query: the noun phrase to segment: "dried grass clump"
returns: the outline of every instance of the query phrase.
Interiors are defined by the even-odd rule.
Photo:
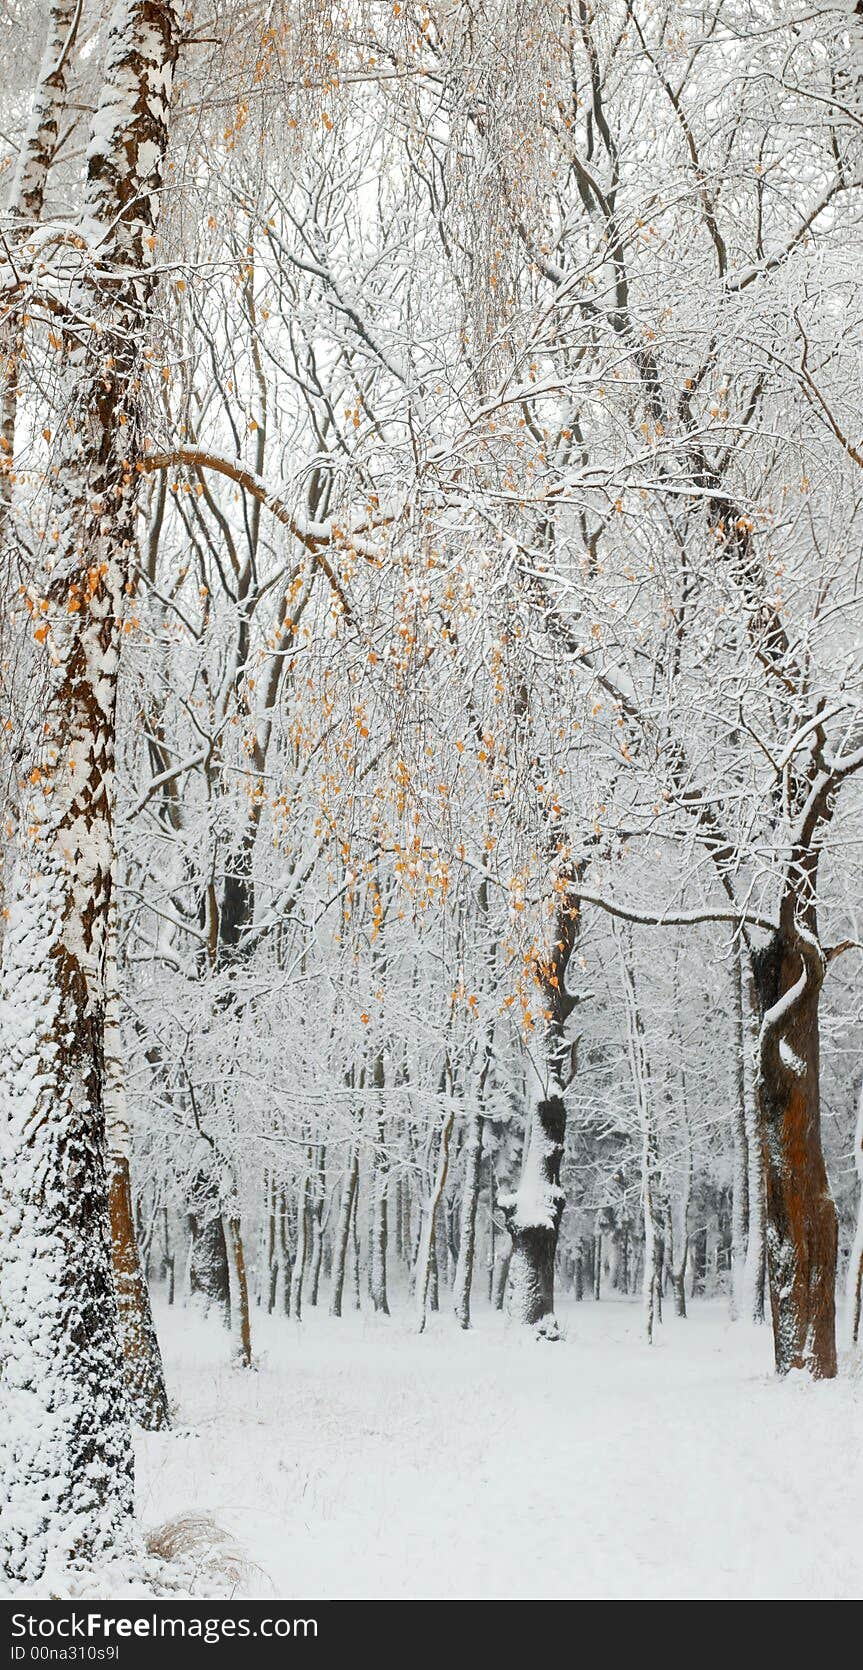
[[[146,1547],[148,1555],[179,1568],[192,1587],[197,1582],[205,1583],[209,1592],[216,1585],[232,1595],[249,1585],[253,1569],[229,1534],[219,1527],[210,1515],[188,1513],[179,1515],[152,1529],[146,1534]]]

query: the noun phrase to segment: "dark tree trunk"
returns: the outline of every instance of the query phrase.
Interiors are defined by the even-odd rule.
[[[766,1150],[767,1257],[776,1368],[781,1375],[795,1368],[805,1369],[816,1378],[831,1378],[836,1375],[835,1290],[837,1251],[837,1218],[824,1163],[820,1126],[819,998],[825,970],[824,956],[813,935],[779,931],[754,961],[754,973],[763,1017],[756,1088]]]
[[[558,1095],[537,1103],[526,1169],[532,1181],[536,1179],[547,1207],[543,1223],[529,1221],[533,1214],[533,1196],[524,1206],[519,1192],[500,1200],[512,1242],[510,1272],[511,1309],[518,1320],[524,1324],[542,1327],[547,1317],[549,1337],[555,1337],[554,1317],[554,1267],[563,1202],[560,1180],[566,1120],[564,1104]]]
[[[454,1307],[460,1326],[464,1329],[470,1328],[470,1302],[475,1256],[477,1207],[479,1198],[482,1157],[482,1124],[480,1116],[473,1116],[465,1151],[465,1171],[462,1202],[461,1233],[455,1280]]]
[[[496,1257],[496,1230],[495,1213],[497,1209],[496,1180],[493,1158],[490,1154],[488,1164],[489,1186],[489,1217],[486,1256],[487,1280],[487,1294],[490,1305],[493,1301],[494,1289],[494,1276]]]
[[[379,1112],[376,1125],[376,1147],[371,1185],[370,1216],[370,1254],[369,1293],[375,1313],[389,1315],[387,1284],[388,1206],[389,1163],[385,1145],[386,1127],[383,1115]],[[385,1085],[383,1054],[379,1052],[375,1059],[372,1082],[379,1101]]]
[[[174,1251],[171,1245],[168,1208],[163,1206],[162,1215],[163,1250],[161,1265],[161,1273],[162,1279],[166,1286],[166,1295],[169,1306],[173,1306],[175,1299],[175,1276],[176,1260]]]
[[[235,1213],[222,1221],[229,1282],[229,1313],[234,1346],[234,1358],[242,1367],[249,1368],[252,1364],[250,1321],[250,1312],[244,1248],[240,1218]]]
[[[293,1259],[291,1247],[289,1216],[289,1201],[287,1188],[281,1184],[278,1194],[276,1271],[276,1307],[286,1316],[290,1316],[290,1275]]]
[[[302,1180],[297,1198],[297,1228],[296,1245],[290,1281],[290,1312],[296,1321],[302,1320],[302,1307],[303,1291],[308,1251],[309,1195],[309,1179],[306,1175]]]
[[[499,1311],[503,1310],[509,1274],[512,1252],[511,1246],[506,1251],[500,1254],[496,1261],[493,1274],[492,1299],[493,1308]]]
[[[401,1180],[400,1196],[401,1202],[401,1245],[400,1250],[402,1262],[408,1270],[412,1270],[414,1266],[414,1249],[412,1241],[411,1224],[411,1196],[409,1179],[405,1175]]]
[[[351,1270],[351,1278],[354,1307],[358,1312],[361,1308],[362,1266],[359,1227],[360,1178],[358,1168],[353,1200],[353,1206],[351,1218],[351,1249],[352,1253]]]
[[[267,1309],[269,1314],[273,1313],[276,1303],[278,1279],[277,1232],[277,1193],[274,1179],[270,1176],[267,1180],[266,1191],[266,1241],[265,1252],[266,1256],[265,1273],[267,1297]]]
[[[579,1237],[574,1263],[574,1294],[576,1301],[583,1302],[584,1292],[584,1255],[583,1238]]]
[[[436,1220],[429,1247],[428,1309],[435,1313],[439,1311],[439,1274],[437,1249],[439,1237],[439,1226]]]
[[[690,1293],[693,1298],[703,1294],[707,1271],[708,1254],[707,1235],[707,1228],[705,1224],[700,1224],[691,1236],[692,1270]]]
[[[324,1218],[326,1179],[325,1158],[325,1150],[321,1151],[316,1182],[315,1197],[311,1207],[311,1222],[312,1240],[309,1273],[309,1305],[317,1308],[324,1242]]]
[[[341,1317],[351,1224],[358,1171],[357,1153],[351,1152],[346,1173],[343,1181],[333,1255],[331,1282],[330,1316]]]
[[[226,1327],[230,1327],[230,1289],[228,1259],[224,1230],[221,1214],[217,1212],[203,1220],[193,1214],[189,1216],[192,1235],[192,1245],[189,1269],[191,1295],[200,1295],[208,1309],[212,1306],[216,1307]]]

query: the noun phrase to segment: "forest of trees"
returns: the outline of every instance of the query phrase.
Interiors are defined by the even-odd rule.
[[[94,1562],[132,1536],[132,1422],[156,1430],[171,1418],[148,1290],[223,1319],[226,1356],[253,1372],[257,1316],[410,1305],[416,1331],[438,1310],[463,1329],[488,1304],[552,1343],[557,1300],[640,1294],[644,1335],[706,1296],[772,1328],[776,1370],[834,1378],[838,1348],[863,1342],[863,431],[863,5],[850,0],[322,0],[3,0],[0,148],[0,946],[0,1370],[4,1410],[2,1566],[10,1580],[35,1581],[51,1557]]]

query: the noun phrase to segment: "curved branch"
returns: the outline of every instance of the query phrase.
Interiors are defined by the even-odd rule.
[[[644,926],[691,926],[708,923],[727,923],[740,927],[747,924],[773,934],[778,930],[773,920],[746,911],[718,910],[701,910],[655,915],[646,913],[633,907],[627,907],[578,888],[574,895],[578,901],[596,906],[615,917]]]
[[[329,559],[323,554],[324,548],[333,544],[334,528],[327,523],[306,528],[291,512],[281,497],[270,489],[260,476],[234,459],[197,448],[181,447],[174,451],[144,455],[138,462],[138,471],[146,475],[184,466],[201,474],[205,470],[213,470],[233,481],[271,513],[314,558],[341,604],[345,617],[351,619],[353,613],[346,594]]]

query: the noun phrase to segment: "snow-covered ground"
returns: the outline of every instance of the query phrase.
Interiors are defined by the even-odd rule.
[[[238,1541],[250,1565],[243,1598],[553,1597],[863,1597],[863,1373],[846,1362],[837,1382],[814,1386],[797,1376],[782,1385],[772,1377],[770,1332],[731,1324],[720,1303],[695,1304],[687,1321],[667,1319],[652,1350],[642,1343],[638,1304],[584,1301],[561,1312],[567,1338],[558,1345],[521,1338],[498,1313],[480,1312],[475,1329],[463,1335],[448,1315],[435,1316],[421,1339],[401,1320],[348,1315],[340,1323],[312,1310],[300,1326],[254,1313],[258,1370],[248,1374],[227,1365],[228,1340],[216,1325],[179,1310],[157,1310],[169,1384],[178,1405],[174,1432],[139,1439],[139,1513],[149,1527],[184,1512],[207,1513]]]

